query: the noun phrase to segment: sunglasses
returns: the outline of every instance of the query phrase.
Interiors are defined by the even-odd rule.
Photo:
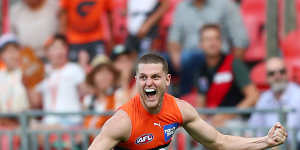
[[[274,71],[276,70],[272,71],[267,71],[267,76],[271,77],[272,75],[273,77],[276,73],[280,73],[280,75],[282,75],[286,74],[286,69],[283,68],[283,69],[278,70]]]

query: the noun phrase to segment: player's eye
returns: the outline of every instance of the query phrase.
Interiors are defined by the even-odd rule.
[[[142,80],[146,80],[148,78],[145,76],[140,76],[139,78]]]
[[[152,79],[156,80],[160,79],[160,76],[158,75],[154,75],[153,77],[152,75]]]

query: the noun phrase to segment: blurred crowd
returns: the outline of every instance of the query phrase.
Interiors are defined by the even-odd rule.
[[[142,55],[149,52],[159,53],[168,61],[173,84],[168,88],[170,93],[191,103],[194,107],[201,108],[233,107],[240,108],[296,108],[296,112],[288,116],[287,123],[290,127],[299,127],[297,121],[300,117],[299,99],[300,87],[289,76],[289,69],[284,58],[280,57],[270,58],[264,62],[265,54],[254,58],[252,53],[256,53],[256,49],[264,48],[265,42],[265,31],[264,27],[265,19],[261,19],[262,13],[257,15],[261,7],[254,7],[256,11],[251,11],[254,6],[265,6],[262,0],[244,0],[240,1],[228,0],[19,0],[12,4],[9,12],[10,30],[0,36],[0,112],[21,112],[27,110],[40,110],[48,112],[113,111],[126,102],[137,93],[135,82],[135,61]],[[91,116],[82,117],[67,117],[47,116],[30,120],[31,129],[100,128],[109,117]],[[275,114],[254,114],[249,117],[224,114],[200,116],[216,127],[233,127],[239,125],[247,125],[255,127],[266,125],[271,127],[280,117]],[[0,118],[0,128],[7,129],[19,127],[20,123],[14,118]],[[250,24],[247,16],[258,16]],[[79,136],[76,141],[81,142]]]

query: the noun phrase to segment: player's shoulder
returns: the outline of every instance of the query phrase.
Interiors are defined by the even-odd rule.
[[[107,121],[106,122],[103,127],[102,130],[106,135],[109,135],[113,137],[122,140],[120,141],[125,141],[130,137],[132,125],[131,127],[131,121],[128,115],[125,111],[121,110],[119,110]]]
[[[196,110],[192,105],[185,101],[180,99],[176,98],[176,102],[179,109],[182,115],[183,123],[185,123],[192,120],[197,117],[198,114]]]
[[[184,100],[177,98],[175,98],[176,103],[179,108],[182,109],[186,109],[193,108],[193,106]]]

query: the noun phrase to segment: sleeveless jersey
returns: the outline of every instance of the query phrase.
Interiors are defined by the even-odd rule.
[[[162,107],[159,113],[155,114],[151,114],[144,108],[139,95],[137,95],[124,105],[120,109],[126,112],[130,118],[132,127],[130,137],[127,142],[120,142],[114,150],[163,150],[169,145],[176,130],[182,123],[182,116],[176,102],[175,97],[165,93],[162,105]]]

